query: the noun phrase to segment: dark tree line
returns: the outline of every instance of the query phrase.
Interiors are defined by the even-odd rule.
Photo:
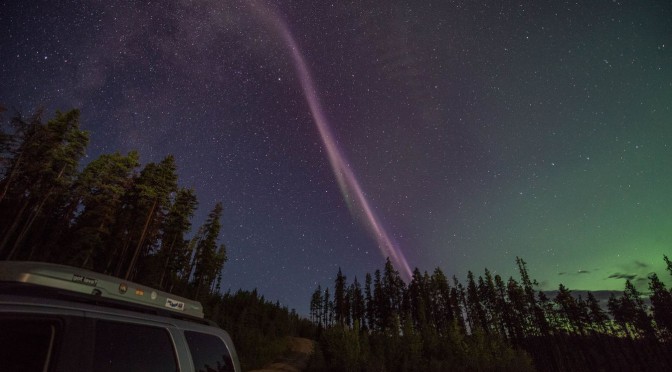
[[[621,297],[611,296],[605,311],[593,294],[588,292],[585,297],[575,295],[561,283],[553,299],[538,289],[537,282],[530,278],[525,261],[516,258],[520,278],[504,278],[487,270],[478,278],[470,271],[465,285],[454,277],[450,281],[438,267],[431,274],[415,269],[410,283],[405,284],[388,259],[383,270],[366,275],[363,290],[356,277],[349,285],[340,268],[336,276],[333,289],[318,287],[310,299],[310,319],[321,328],[320,352],[314,361],[314,369],[351,370],[429,371],[456,370],[533,370],[667,370],[672,363],[672,293],[654,273],[649,276],[651,306],[645,305],[642,295],[629,280]],[[672,263],[664,256],[668,271],[672,276]]]
[[[170,155],[157,163],[149,163],[141,167],[138,152],[104,154],[80,168],[90,135],[79,127],[79,111],[57,112],[53,118],[44,122],[44,111],[40,110],[30,117],[14,116],[0,134],[0,259],[50,261],[82,267],[150,285],[154,287],[198,298],[204,294],[218,292],[221,268],[227,260],[225,245],[219,243],[220,221],[223,208],[221,202],[215,205],[205,223],[190,240],[186,238],[192,227],[191,220],[199,203],[193,189],[179,187],[175,158]]]

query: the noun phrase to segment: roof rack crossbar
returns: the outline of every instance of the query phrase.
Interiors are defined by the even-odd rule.
[[[203,308],[200,302],[187,299],[119,278],[79,268],[49,263],[25,261],[0,261],[0,281],[27,283],[112,299],[119,301],[141,305],[204,319]]]

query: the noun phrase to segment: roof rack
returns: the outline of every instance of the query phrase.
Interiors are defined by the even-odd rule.
[[[0,261],[0,281],[26,283],[100,297],[150,307],[159,310],[168,310],[173,313],[204,319],[203,308],[200,302],[191,300],[122,279],[79,268],[62,265],[41,262],[19,261]]]

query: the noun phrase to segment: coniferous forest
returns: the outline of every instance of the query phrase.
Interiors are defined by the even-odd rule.
[[[41,109],[28,118],[15,114],[0,130],[0,259],[47,261],[77,266],[138,282],[203,302],[207,316],[232,334],[244,369],[259,368],[286,350],[286,336],[302,336],[318,340],[310,370],[355,371],[549,370],[556,371],[669,370],[672,365],[672,292],[654,272],[649,277],[649,293],[642,293],[628,280],[622,293],[601,304],[593,294],[575,295],[561,283],[553,295],[539,290],[522,259],[516,258],[520,278],[504,278],[487,270],[480,276],[468,272],[466,284],[447,276],[438,268],[431,273],[415,270],[410,284],[405,283],[388,259],[383,269],[350,282],[339,268],[333,287],[317,287],[310,300],[310,319],[303,319],[294,311],[267,300],[255,290],[221,294],[221,272],[227,261],[226,245],[219,241],[223,203],[205,207],[211,210],[203,226],[193,227],[191,221],[199,202],[193,189],[179,187],[176,163],[172,156],[141,166],[138,152],[104,154],[82,166],[89,135],[79,127],[79,111],[58,112],[48,121]],[[671,276],[672,262],[663,256]]]
[[[353,371],[451,371],[455,370],[562,371],[669,371],[672,364],[672,294],[654,272],[649,276],[650,306],[645,304],[643,294],[628,280],[621,296],[611,295],[605,309],[591,292],[584,297],[573,295],[569,289],[560,284],[554,298],[536,288],[537,282],[530,278],[525,260],[516,258],[520,277],[504,279],[486,269],[478,278],[469,270],[466,285],[454,277],[450,281],[438,267],[431,274],[415,269],[410,283],[405,284],[388,259],[382,271],[366,274],[363,284],[356,278],[350,283],[339,268],[333,288],[316,288],[310,301],[310,317],[319,327],[319,347],[312,361],[312,370]],[[668,273],[672,276],[672,262],[664,256]]]

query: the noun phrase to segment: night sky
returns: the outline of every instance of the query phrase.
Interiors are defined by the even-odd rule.
[[[542,289],[556,289],[559,282],[575,290],[621,290],[627,277],[646,289],[645,275],[654,270],[666,279],[662,254],[672,255],[672,5],[667,1],[467,1],[155,1],[5,1],[0,2],[0,103],[29,115],[39,105],[52,111],[81,108],[83,128],[92,133],[85,163],[106,152],[139,150],[143,164],[172,154],[176,157],[181,186],[194,187],[201,203],[193,227],[195,231],[218,200],[224,203],[221,242],[227,244],[229,259],[223,270],[223,289],[257,289],[267,298],[306,314],[311,294],[318,284],[331,286],[339,266],[350,281],[382,267],[388,255],[404,277],[407,265],[431,272],[437,266],[463,280],[468,269],[480,275],[485,267],[505,277],[515,274],[515,256],[523,256]]]

